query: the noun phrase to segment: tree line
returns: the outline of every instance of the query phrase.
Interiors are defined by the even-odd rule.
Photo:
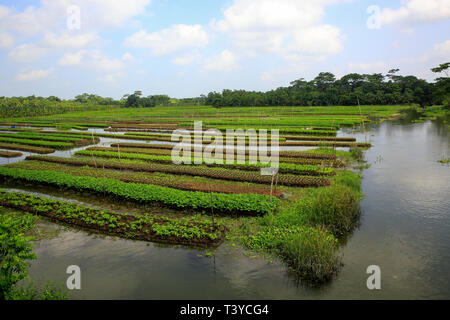
[[[68,112],[83,111],[102,110],[112,108],[116,108],[119,106],[109,105],[104,105],[92,102],[81,102],[74,100],[63,100],[55,96],[51,96],[46,98],[33,96],[23,97],[4,97],[0,97],[0,118],[17,117],[23,117],[38,116],[67,113]]]
[[[216,107],[235,106],[322,106],[345,105],[355,105],[359,104],[372,105],[418,104],[423,107],[435,104],[450,106],[450,81],[448,75],[450,63],[446,63],[432,69],[433,72],[446,75],[437,78],[435,83],[430,83],[413,75],[403,76],[397,74],[400,69],[392,69],[385,75],[379,73],[367,74],[350,73],[337,80],[335,75],[329,72],[322,72],[311,81],[307,81],[303,78],[291,82],[289,87],[281,87],[271,91],[263,92],[239,90],[225,90],[221,92],[211,92],[203,98],[202,103]]]

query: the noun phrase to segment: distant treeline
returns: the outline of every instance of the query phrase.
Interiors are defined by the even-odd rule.
[[[145,108],[159,106],[168,106],[171,102],[171,98],[166,95],[151,95],[146,97],[142,97],[142,91],[136,91],[132,94],[127,94],[123,96],[122,101],[124,101],[124,107],[131,108]]]
[[[220,93],[211,91],[206,97],[202,97],[202,104],[211,105],[215,107],[236,106],[322,106],[345,105],[355,105],[359,103],[363,105],[377,105],[418,104],[423,107],[435,104],[448,106],[450,102],[450,81],[447,73],[449,62],[431,70],[437,73],[445,72],[447,76],[436,79],[436,83],[431,83],[413,76],[404,76],[396,75],[398,69],[390,70],[387,75],[379,74],[364,74],[352,73],[344,76],[340,79],[336,79],[335,75],[329,72],[322,72],[311,81],[307,81],[302,78],[291,82],[289,87],[282,87],[266,92],[262,92],[239,90],[224,90]]]
[[[91,101],[81,102],[74,100],[63,100],[55,96],[51,96],[46,98],[42,97],[28,96],[30,97],[0,97],[0,118],[16,117],[39,116],[65,113],[69,112],[80,111],[103,110],[111,108],[116,108],[118,107],[116,103],[106,105]]]

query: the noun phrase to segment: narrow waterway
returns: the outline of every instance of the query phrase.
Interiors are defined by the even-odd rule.
[[[33,281],[43,282],[50,280],[64,284],[68,276],[65,272],[68,265],[79,265],[82,273],[82,290],[71,292],[71,298],[78,299],[317,299],[450,299],[450,166],[437,162],[441,158],[450,156],[449,126],[439,121],[427,121],[423,123],[397,122],[387,121],[367,128],[367,132],[353,132],[349,129],[341,132],[340,136],[356,136],[358,141],[369,140],[374,146],[365,153],[366,160],[372,165],[362,172],[364,177],[362,185],[365,196],[361,203],[362,210],[361,225],[349,238],[343,249],[343,268],[334,280],[320,287],[310,287],[297,282],[295,278],[289,275],[283,265],[277,262],[269,263],[263,258],[245,256],[240,250],[222,245],[212,257],[204,257],[205,252],[181,247],[165,246],[96,235],[70,229],[62,229],[56,238],[37,242],[34,250],[38,257],[32,264],[30,275]],[[378,265],[381,269],[381,290],[368,290],[366,286],[366,268],[370,265]]]

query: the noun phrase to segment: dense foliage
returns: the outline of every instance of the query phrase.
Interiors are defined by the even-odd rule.
[[[68,112],[83,111],[102,110],[112,108],[112,106],[108,106],[89,103],[82,103],[75,101],[70,101],[62,100],[56,97],[45,98],[41,97],[30,96],[28,97],[0,97],[0,117],[4,118],[13,117],[36,116],[41,116],[55,114],[60,114]]]
[[[25,216],[19,218],[1,214],[0,217],[0,300],[9,299],[13,292],[14,288],[19,281],[26,278],[28,274],[28,268],[31,264],[27,261],[36,258],[36,257],[32,250],[32,246],[30,242],[31,238],[23,236],[23,231],[30,229],[33,224],[34,226],[34,219],[29,216]]]
[[[130,108],[141,108],[154,107],[160,105],[168,105],[170,101],[170,97],[166,95],[151,95],[146,97],[142,97],[142,91],[136,91],[132,94],[128,95],[124,95],[123,99],[126,99],[124,106]]]
[[[205,105],[212,105],[216,107],[233,106],[320,106],[343,105],[358,105],[356,104],[373,105],[409,104],[416,103],[423,107],[434,104],[442,104],[444,100],[442,94],[444,86],[439,83],[433,84],[413,76],[397,76],[398,69],[392,69],[385,75],[380,73],[372,74],[362,74],[354,73],[348,74],[337,80],[335,75],[329,72],[323,72],[309,82],[302,78],[291,82],[289,87],[282,87],[266,92],[260,92],[240,90],[224,90],[220,93],[210,92],[204,101]]]
[[[23,210],[51,218],[51,219],[91,229],[99,230],[119,235],[126,238],[146,240],[158,240],[166,242],[179,243],[217,244],[222,239],[224,230],[221,226],[213,222],[209,219],[197,217],[174,218],[158,215],[159,216],[149,214],[137,215],[100,210],[82,206],[67,202],[38,197],[21,193],[7,192],[0,192],[0,205]]]

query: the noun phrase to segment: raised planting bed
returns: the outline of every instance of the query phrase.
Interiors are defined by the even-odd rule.
[[[186,177],[182,180],[181,176],[176,177],[172,174],[165,173],[135,172],[103,169],[103,167],[74,166],[52,162],[36,161],[24,161],[7,165],[7,167],[34,170],[49,170],[61,172],[79,176],[89,176],[103,179],[104,178],[116,179],[120,181],[164,186],[181,190],[207,192],[213,192],[231,194],[238,194],[253,193],[258,194],[271,195],[271,188],[267,186],[241,185],[236,183],[215,180],[209,181],[204,181],[191,177]],[[281,197],[282,191],[272,188],[272,196]]]
[[[54,149],[68,149],[74,147],[74,144],[71,143],[61,142],[44,141],[28,139],[12,138],[4,137],[0,137],[0,142],[3,143],[7,143],[25,145],[38,146],[42,147],[46,147]]]
[[[92,230],[103,233],[116,235],[125,238],[157,242],[195,246],[217,246],[223,241],[226,230],[224,226],[205,218],[196,217],[174,218],[149,214],[137,215],[100,210],[82,206],[67,202],[29,195],[15,192],[13,193],[0,191],[0,205],[2,206],[21,210],[49,218],[52,220]]]
[[[163,163],[173,163],[173,160],[171,156],[164,156],[144,154],[134,153],[128,153],[113,151],[97,151],[89,149],[78,151],[74,155],[81,156],[91,156],[109,158],[124,159],[139,160]],[[289,173],[307,175],[334,175],[335,171],[331,168],[322,168],[316,165],[306,165],[287,163],[279,163],[279,173]],[[271,167],[268,165],[259,163],[253,164],[247,162],[244,164],[238,164],[236,160],[234,163],[224,163],[218,164],[208,163],[208,159],[203,158],[201,160],[201,164],[213,167],[217,167],[230,168],[242,170],[256,171],[261,169]],[[194,165],[194,158],[191,158],[191,163],[188,165]]]
[[[307,135],[314,135],[316,136],[320,135],[329,136],[336,136],[337,132],[334,130],[314,130],[310,129],[294,128],[278,128],[280,134],[286,134]],[[224,131],[227,129],[231,129],[225,127],[223,128],[219,127],[218,130]],[[270,133],[270,129],[264,128],[257,128],[259,129],[254,129],[257,130],[264,129],[269,130]]]
[[[145,124],[141,123],[142,124],[124,123],[114,123],[110,124],[111,129],[112,128],[122,128],[129,129],[127,128],[138,129],[168,129],[170,130],[178,128],[178,124],[174,123],[175,124],[161,123],[162,124],[154,123],[149,123]]]
[[[352,142],[356,141],[356,138],[352,137],[337,137],[317,136],[285,136],[286,141],[287,140],[304,141],[337,141],[342,142],[340,141],[348,142]]]
[[[316,142],[304,141],[289,141],[285,142],[280,142],[280,146],[303,146],[318,147],[322,146],[333,147],[353,147],[366,148],[370,148],[372,144],[368,143],[341,142],[321,141]]]
[[[293,158],[304,158],[319,159],[332,160],[336,159],[336,155],[330,154],[310,153],[306,152],[292,151],[280,151],[278,155],[282,157]],[[142,148],[157,149],[161,149],[172,150],[174,147],[174,145],[160,144],[156,144],[134,143],[115,143],[110,146],[114,148],[120,147],[118,148]],[[246,150],[246,154],[249,154],[248,150]],[[268,154],[270,155],[270,151]]]
[[[218,168],[211,168],[203,166],[182,166],[170,164],[149,163],[145,162],[138,162],[126,160],[105,160],[86,158],[67,158],[48,156],[29,156],[25,160],[37,160],[64,164],[78,166],[104,167],[110,169],[118,169],[148,172],[161,172],[175,174],[206,177],[216,179],[264,184],[271,184],[273,180],[271,176],[263,176],[258,172],[246,171]],[[278,174],[278,184],[287,186],[306,187],[313,187],[326,186],[330,185],[330,180],[324,177],[318,176],[303,176],[283,174]]]
[[[4,134],[0,133],[0,137],[18,138],[23,139],[35,139],[43,141],[48,141],[65,142],[77,144],[83,144],[87,138],[81,136],[79,137],[67,135],[68,136],[61,135],[57,135],[42,133],[36,132],[38,133],[24,133],[8,134]],[[97,144],[100,138],[94,138]]]
[[[0,157],[9,158],[13,158],[22,156],[23,154],[19,152],[14,152],[4,151],[0,150]]]
[[[280,163],[292,163],[302,165],[320,165],[324,167],[341,167],[343,163],[339,160],[332,160],[303,158],[281,157],[280,155],[279,160]],[[121,150],[121,152],[134,153],[156,155],[171,156],[171,149],[163,149],[141,148],[126,148]],[[107,151],[118,152],[119,149],[116,147],[93,147],[88,150],[101,151]],[[249,154],[247,151],[246,155],[246,161],[248,161]],[[235,155],[237,157],[236,152]],[[214,154],[211,155],[214,156]]]
[[[265,129],[270,135],[270,130],[274,129],[278,129],[280,134],[285,134],[308,135],[313,135],[336,136],[336,129],[326,129],[320,130],[314,129],[294,128],[296,127],[290,128],[276,128],[278,127],[270,128],[265,128],[251,128],[257,130],[261,130]],[[215,129],[219,130],[225,134],[227,129],[234,129],[232,130],[241,129],[245,130],[248,128],[242,127],[221,127],[207,126],[211,129]],[[192,126],[186,126],[179,129],[182,129],[192,130],[196,129]]]
[[[101,179],[90,177],[76,176],[59,172],[30,170],[15,168],[0,167],[0,175],[3,179],[45,184],[61,188],[65,188],[80,191],[87,191],[118,198],[123,200],[134,201],[141,203],[153,203],[181,210],[194,210],[200,213],[212,213],[255,215],[263,215],[274,211],[280,202],[279,198],[256,194],[233,194],[211,193],[184,191],[166,187],[133,183],[128,183],[113,179]]]
[[[4,149],[15,150],[24,151],[34,153],[43,154],[47,154],[55,152],[55,150],[50,148],[35,147],[22,145],[13,144],[5,143],[0,143],[0,148]]]

